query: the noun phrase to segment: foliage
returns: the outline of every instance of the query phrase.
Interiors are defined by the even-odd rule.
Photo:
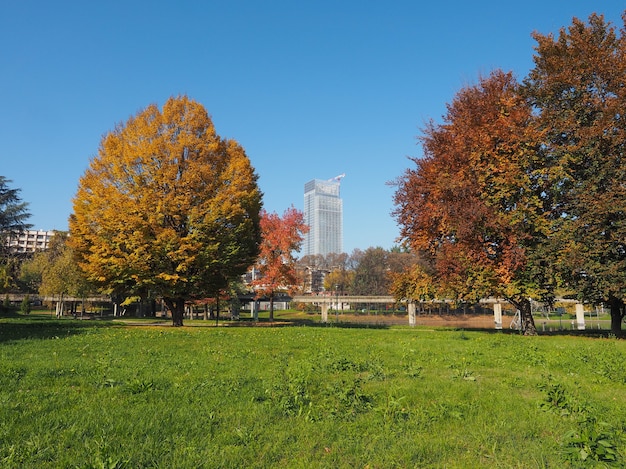
[[[11,304],[10,299],[8,294],[4,297],[3,301],[2,306],[0,309],[3,312],[9,312],[11,309]]]
[[[325,291],[351,295],[389,295],[393,277],[421,260],[410,251],[396,248],[388,250],[378,247],[370,247],[364,251],[356,248],[351,254],[343,253],[331,253],[325,256],[318,255],[312,256],[305,256],[297,261],[301,285],[306,285],[305,290],[309,288],[315,292]],[[316,272],[321,280],[317,283],[313,280],[313,286],[306,283]]]
[[[406,267],[403,271],[391,273],[391,281],[390,292],[397,301],[407,300],[418,301],[424,301],[436,298],[436,292],[432,269],[422,263],[415,262],[412,266]]]
[[[25,221],[31,216],[28,210],[28,203],[22,201],[19,195],[20,189],[13,189],[9,187],[12,181],[0,175],[0,260],[8,255],[7,240],[10,239],[11,235],[20,233],[33,227]]]
[[[355,295],[388,295],[390,282],[388,267],[388,263],[389,251],[379,247],[370,247],[364,251],[354,271],[353,284],[350,292]]]
[[[214,295],[228,284],[228,280],[244,273],[257,257],[260,238],[259,215],[261,207],[261,193],[257,185],[257,177],[244,150],[237,142],[219,137],[209,116],[202,105],[186,97],[169,98],[161,110],[152,104],[103,137],[98,153],[81,179],[74,203],[74,212],[70,219],[70,241],[89,280],[108,293],[143,294],[148,290],[161,297],[172,311],[173,325],[181,325],[185,301]]]
[[[23,262],[21,266],[20,278],[30,291],[37,291],[44,296],[62,296],[67,295],[79,297],[86,295],[92,289],[85,277],[80,270],[76,268],[76,263],[74,251],[67,241],[69,236],[66,232],[56,231],[50,242],[47,250],[35,253],[32,258]]]
[[[539,387],[545,394],[545,399],[538,405],[542,410],[554,412],[561,417],[570,419],[575,426],[565,434],[563,441],[563,453],[568,460],[574,463],[581,463],[589,465],[591,463],[601,463],[617,467],[622,467],[624,462],[624,454],[620,454],[620,447],[624,447],[626,440],[623,431],[606,422],[597,420],[598,410],[584,403],[580,397],[573,394],[562,384],[549,378],[547,383],[541,383]]]
[[[22,301],[20,305],[20,312],[23,314],[30,314],[31,310],[30,299],[28,295],[26,295]]]
[[[624,153],[626,149],[626,127],[622,110],[626,105],[626,92],[622,84],[626,81],[626,40],[624,28],[619,33],[599,15],[592,14],[587,23],[575,18],[569,27],[561,29],[558,36],[533,34],[537,42],[534,68],[525,81],[525,94],[534,107],[537,117],[536,124],[544,136],[546,175],[550,180],[554,203],[551,209],[554,215],[555,251],[560,253],[557,265],[570,286],[586,301],[610,303],[612,309],[614,333],[620,332],[626,294],[626,200]]]
[[[396,180],[395,215],[401,227],[401,236],[415,252],[429,253],[434,271],[433,277],[440,292],[464,301],[475,301],[486,296],[505,296],[525,312],[526,333],[536,332],[527,300],[530,295],[544,296],[549,285],[538,285],[534,249],[541,244],[547,233],[542,211],[544,204],[541,180],[536,173],[539,144],[531,126],[532,110],[518,93],[518,84],[511,74],[495,71],[489,77],[481,79],[478,85],[462,89],[448,107],[443,124],[429,123],[421,139],[425,158],[414,158],[415,168],[406,170],[403,176]]]
[[[263,210],[260,219],[261,235],[260,253],[256,265],[260,275],[252,283],[259,294],[264,294],[270,296],[270,319],[273,319],[273,301],[275,293],[279,290],[293,291],[298,282],[296,268],[295,253],[299,251],[304,238],[304,234],[308,232],[308,227],[304,222],[303,213],[291,207],[284,212],[282,217],[275,213],[269,213]]]
[[[342,264],[326,274],[324,278],[324,288],[326,291],[335,292],[348,293],[352,291],[352,285],[354,284],[355,272],[354,270],[347,270]]]

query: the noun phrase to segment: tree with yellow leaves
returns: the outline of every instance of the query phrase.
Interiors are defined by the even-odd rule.
[[[219,137],[207,112],[201,104],[184,96],[169,99],[161,110],[152,104],[103,137],[98,153],[80,180],[70,219],[70,243],[78,256],[79,264],[89,279],[104,292],[112,294],[142,294],[147,291],[162,298],[171,312],[174,326],[182,326],[185,301],[215,295],[231,279],[243,273],[254,262],[259,251],[262,196],[257,184],[257,176],[243,148],[235,141]]]

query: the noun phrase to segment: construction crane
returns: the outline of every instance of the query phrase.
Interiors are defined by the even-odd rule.
[[[341,174],[332,178],[327,181],[331,182],[340,182],[342,178],[345,178],[346,174],[344,173]]]

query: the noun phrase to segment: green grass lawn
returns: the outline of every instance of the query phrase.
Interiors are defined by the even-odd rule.
[[[594,467],[595,461],[622,468],[626,460],[626,341],[557,335],[530,338],[507,332],[477,332],[400,327],[360,328],[313,325],[294,327],[206,327],[132,326],[106,321],[84,321],[33,316],[0,319],[0,467],[16,468],[153,467],[163,468],[234,467],[354,468],[429,467],[465,468],[484,467]]]

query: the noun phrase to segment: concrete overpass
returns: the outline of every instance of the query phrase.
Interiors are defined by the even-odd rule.
[[[327,296],[293,296],[292,302],[309,303],[320,305],[322,315],[321,319],[324,323],[328,322],[328,313],[331,308],[336,311],[343,310],[345,304],[395,304],[399,303],[393,296],[338,296],[331,295]],[[507,300],[496,298],[485,298],[479,302],[493,306],[495,329],[502,329],[502,305]],[[417,305],[415,301],[403,302],[407,307],[409,326],[416,326],[416,313]],[[584,330],[585,326],[584,311],[583,304],[576,302],[576,321],[578,330]]]
[[[328,313],[331,308],[336,311],[343,310],[345,304],[396,304],[397,302],[393,296],[361,296],[357,295],[353,296],[338,296],[334,295],[326,296],[305,296],[301,295],[292,297],[292,302],[297,303],[312,303],[320,306],[321,310],[321,319],[324,323],[328,322]]]

